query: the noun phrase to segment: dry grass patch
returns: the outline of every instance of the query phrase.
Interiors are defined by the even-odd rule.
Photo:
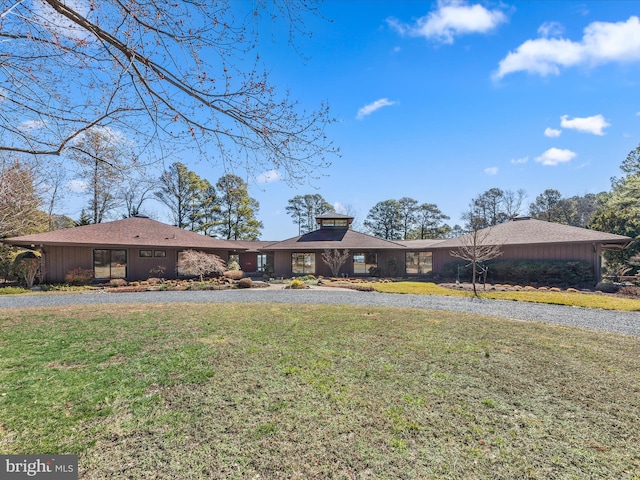
[[[640,472],[640,347],[637,338],[457,313],[366,307],[247,304],[239,305],[134,305],[120,311],[111,306],[14,310],[0,313],[0,450],[6,453],[79,453],[82,478],[342,478],[637,478]]]
[[[485,290],[479,285],[478,290],[479,296],[483,298],[563,305],[590,308],[598,308],[610,310],[633,311],[640,311],[640,300],[631,298],[625,298],[618,296],[605,295],[601,293],[586,293],[575,290],[564,290],[516,286],[510,287],[512,291],[498,291],[489,289]],[[468,291],[446,288],[430,282],[401,282],[382,284],[371,284],[377,292],[389,293],[435,295],[472,297],[473,293]]]

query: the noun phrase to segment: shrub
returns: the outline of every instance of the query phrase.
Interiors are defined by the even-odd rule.
[[[620,290],[621,286],[618,284],[602,282],[600,282],[596,285],[595,290],[604,292],[605,293],[616,293]]]
[[[149,270],[150,276],[160,278],[164,278],[165,270],[166,272],[166,267],[162,265],[159,265]]]
[[[239,280],[237,284],[238,288],[251,288],[253,283],[251,279],[249,278],[243,278]]]
[[[30,250],[19,254],[15,258],[12,268],[12,274],[19,279],[19,281],[29,289],[33,286],[35,279],[40,275],[40,257]]]
[[[636,286],[624,286],[617,292],[621,295],[632,298],[640,298],[640,287]]]
[[[113,287],[122,287],[127,285],[127,281],[124,279],[118,278],[116,279],[111,279],[109,283],[110,286]]]
[[[308,281],[312,281],[316,280],[316,277],[314,275],[309,274],[305,275],[297,277],[297,279],[303,282]]]
[[[289,285],[289,288],[294,289],[302,289],[306,288],[306,286],[304,282],[302,280],[298,279],[295,279],[291,281]]]
[[[4,287],[0,288],[0,295],[19,294],[28,292],[29,290],[19,287],[7,286],[9,287]]]
[[[233,280],[239,280],[243,278],[245,273],[241,270],[228,270],[223,273],[224,277]]]
[[[204,275],[217,274],[221,274],[224,270],[224,261],[218,256],[214,254],[208,254],[204,252],[192,250],[185,250],[182,254],[182,264],[185,269],[192,274],[200,277],[200,281],[203,281]]]
[[[239,270],[241,269],[239,264],[237,261],[233,260],[232,260],[227,263],[227,270],[232,271]]]
[[[0,277],[6,281],[12,273],[12,268],[13,264],[16,254],[11,248],[4,244],[0,244]]]
[[[387,260],[387,272],[389,276],[394,277],[397,275],[398,267],[397,263],[397,259],[394,257],[392,257]]]
[[[487,281],[494,283],[508,283],[529,284],[574,286],[593,285],[595,281],[591,264],[585,261],[522,260],[500,260],[485,263],[488,268]],[[462,281],[471,281],[471,267],[463,262],[447,262],[444,266],[445,276],[449,278],[458,278]]]
[[[373,266],[369,268],[369,272],[370,276],[375,277],[381,277],[382,275],[382,270],[378,267]]]
[[[89,269],[81,268],[76,268],[69,271],[65,276],[65,282],[70,285],[81,286],[88,285],[93,279],[93,270]]]

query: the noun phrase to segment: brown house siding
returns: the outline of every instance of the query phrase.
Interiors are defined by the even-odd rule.
[[[347,274],[354,277],[353,266],[353,254],[362,253],[377,253],[378,265],[384,275],[389,275],[388,266],[390,258],[395,258],[396,264],[396,276],[403,276],[405,273],[405,251],[397,250],[378,251],[365,249],[354,249],[350,254],[349,258],[345,264],[340,268],[340,274]],[[292,276],[292,251],[284,250],[274,252],[274,261],[275,275],[279,277],[288,277]],[[330,267],[323,262],[322,257],[324,250],[314,250],[304,251],[300,250],[295,253],[315,253],[315,275],[320,276],[331,277],[332,273]],[[368,276],[368,273],[363,276]]]
[[[177,260],[178,252],[185,249],[159,247],[129,248],[118,246],[113,247],[109,246],[83,247],[69,246],[47,246],[42,249],[45,272],[44,281],[52,283],[64,283],[66,274],[73,269],[80,268],[93,270],[93,257],[95,249],[120,250],[127,250],[127,280],[145,280],[151,277],[159,276],[169,279],[177,279]],[[160,250],[166,252],[166,257],[140,257],[140,250]],[[228,257],[226,251],[200,249],[204,251],[216,254],[226,261]],[[160,266],[164,267],[164,273],[160,274],[150,271]]]
[[[291,252],[287,251],[274,251],[274,274],[279,277],[290,277],[292,274],[291,256]]]
[[[580,243],[576,244],[523,245],[509,246],[502,246],[502,255],[494,260],[558,260],[569,261],[573,260],[582,261],[586,261],[592,264],[594,269],[594,274],[598,279],[600,275],[600,249],[591,243]],[[444,265],[449,262],[460,262],[461,260],[450,255],[451,249],[435,249],[433,256],[433,266],[435,274],[444,272]]]
[[[157,248],[127,248],[128,257],[127,262],[127,277],[131,279],[145,279],[153,277],[159,277],[171,279],[176,278],[177,249]],[[165,251],[167,257],[140,257],[140,250]],[[160,274],[150,270],[164,267],[164,273]]]
[[[89,247],[61,246],[45,246],[42,250],[44,260],[44,282],[63,283],[66,275],[69,271],[76,268],[93,269],[93,249]]]

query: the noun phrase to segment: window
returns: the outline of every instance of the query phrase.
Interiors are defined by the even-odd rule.
[[[347,219],[321,219],[321,227],[341,227],[343,228],[348,227],[348,223]]]
[[[432,252],[406,252],[405,262],[406,264],[406,274],[411,275],[425,275],[432,271]]]
[[[263,272],[267,263],[267,255],[265,254],[258,254],[257,257],[257,271],[259,272]]]
[[[315,274],[315,253],[292,253],[292,274]]]
[[[377,268],[377,253],[354,253],[353,258],[353,271],[354,275],[361,274],[370,274],[372,269]]]
[[[94,278],[100,279],[126,278],[127,258],[127,254],[126,250],[95,249],[93,257],[94,269]]]
[[[162,250],[141,249],[140,251],[139,249],[139,257],[144,258],[149,258],[156,257],[165,258],[166,256],[166,252],[167,251],[163,250]]]

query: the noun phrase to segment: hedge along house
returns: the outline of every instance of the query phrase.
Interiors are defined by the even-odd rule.
[[[145,217],[139,216],[116,221],[64,229],[45,233],[4,239],[3,243],[38,250],[42,255],[43,281],[53,283],[65,281],[66,274],[73,269],[80,268],[93,270],[95,279],[99,281],[121,278],[131,281],[136,280],[145,280],[151,277],[178,278],[189,274],[180,267],[181,252],[190,249],[216,254],[226,261],[230,254],[236,254],[246,249],[242,246],[230,241],[216,239],[159,222]]]
[[[490,262],[496,265],[501,262],[510,262],[511,267],[517,263],[524,265],[528,262],[530,268],[537,262],[555,263],[561,267],[563,262],[568,269],[568,262],[583,262],[587,263],[596,283],[602,276],[602,254],[604,250],[624,249],[633,239],[629,237],[539,220],[524,216],[519,216],[508,221],[480,231],[478,237],[484,245],[500,245],[501,255]],[[451,251],[459,248],[465,241],[464,236],[438,242],[430,248],[433,255],[433,271],[446,277],[451,277],[457,265],[468,263],[451,255]],[[403,242],[409,246],[414,242]]]
[[[405,276],[405,254],[408,248],[401,243],[387,240],[357,232],[350,228],[354,218],[346,215],[331,213],[318,216],[316,220],[319,228],[311,232],[263,247],[262,251],[273,257],[274,275],[282,277],[301,275],[332,276],[331,268],[323,261],[322,256],[325,250],[350,250],[348,260],[340,269],[339,275],[356,276],[369,276],[372,271],[386,276]]]

